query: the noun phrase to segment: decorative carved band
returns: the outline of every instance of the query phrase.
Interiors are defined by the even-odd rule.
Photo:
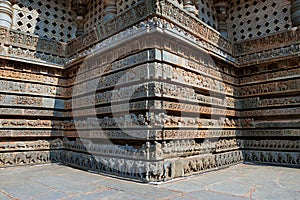
[[[277,150],[294,151],[300,151],[300,141],[298,140],[242,140],[240,143],[240,147],[243,148],[257,150],[261,149],[270,150],[274,150],[279,151]]]
[[[27,150],[25,151],[32,150],[42,150],[59,149],[63,148],[63,141],[60,139],[55,139],[53,140],[45,140],[29,141],[11,142],[0,142],[0,150],[1,152],[12,151],[20,151]]]
[[[245,161],[257,163],[263,163],[272,164],[283,165],[294,166],[299,168],[300,166],[300,154],[295,152],[285,152],[265,151],[254,151],[250,150],[248,151],[244,151],[245,156],[244,154]]]
[[[17,138],[24,137],[59,137],[63,136],[63,130],[52,130],[54,129],[46,130],[40,130],[24,129],[20,130],[16,129],[17,130],[12,129],[6,130],[8,129],[1,129],[0,132],[0,136],[4,138],[7,137],[13,137]]]
[[[54,150],[50,151],[34,151],[9,153],[0,153],[0,167],[4,167],[22,165],[44,164],[52,162],[56,162],[60,160],[61,155],[61,151],[59,150]]]
[[[234,137],[238,134],[239,135],[243,134],[236,130],[222,130],[218,129],[214,130],[194,130],[196,129],[190,130],[156,130],[130,129],[130,136],[125,132],[121,130],[91,130],[85,131],[87,130],[77,131],[73,130],[69,131],[64,131],[64,137],[73,137],[94,138],[98,138],[121,139],[129,139],[133,140],[135,139],[162,140],[185,139],[203,138],[201,139],[210,138],[223,138]]]
[[[8,30],[4,28],[0,28],[0,39],[1,43],[7,47],[7,50],[2,50],[1,53],[5,55],[7,53],[10,55],[14,55],[20,57],[30,57],[34,59],[38,59],[47,61],[55,63],[62,65],[66,62],[64,57],[66,53],[65,54],[66,43],[57,42],[52,40],[42,39],[35,35],[33,35],[19,31],[15,30]]]
[[[158,0],[141,0],[125,11],[115,16],[111,19],[104,23],[99,24],[96,29],[80,36],[67,44],[50,40],[39,38],[36,36],[14,30],[9,31],[3,27],[0,31],[0,40],[6,48],[2,48],[2,55],[8,54],[14,57],[33,60],[41,62],[45,61],[51,63],[59,65],[64,65],[75,54],[91,48],[97,43],[99,43],[105,39],[135,25],[136,30],[142,28],[142,24],[150,29],[159,27],[163,29],[172,29],[171,26],[175,26],[185,31],[190,38],[196,37],[199,44],[209,50],[224,57],[228,58],[232,55],[236,55],[236,60],[238,64],[243,65],[250,64],[259,61],[285,56],[293,55],[299,52],[299,29],[296,28],[285,32],[262,38],[244,41],[233,44],[216,31],[208,26],[188,11],[177,4],[170,0],[156,1]],[[220,9],[218,17],[223,19],[226,15],[225,9]],[[156,17],[137,26],[137,24],[152,16]],[[185,7],[190,5],[190,1],[186,1]],[[295,10],[294,14],[299,12]]]
[[[292,129],[276,130],[272,129],[274,130],[238,130],[236,133],[237,136],[248,137],[299,137],[300,135],[300,130],[298,129]]]
[[[98,172],[112,173],[127,177],[136,179],[147,182],[152,181],[166,181],[178,177],[213,170],[242,162],[243,158],[243,153],[240,151],[234,151],[218,154],[217,155],[207,154],[180,159],[177,161],[171,159],[167,159],[162,161],[152,162],[149,160],[139,160],[100,156],[93,156],[81,153],[69,151],[64,151],[62,157],[64,163],[87,170],[92,170]]]
[[[295,45],[300,43],[300,29],[292,29],[290,30],[285,32],[279,33],[273,35],[260,38],[243,41],[234,44],[235,48],[235,55],[238,56],[260,52],[272,49],[277,49],[278,47],[282,47],[282,45],[288,46]]]

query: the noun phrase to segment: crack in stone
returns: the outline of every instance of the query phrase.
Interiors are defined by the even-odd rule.
[[[255,186],[254,188],[250,190],[250,199],[253,199],[253,193],[255,193],[257,187]]]
[[[0,193],[4,194],[4,195],[13,200],[19,200],[2,189],[0,189]]]
[[[280,176],[285,172],[283,171],[282,171],[278,173],[276,179],[273,181],[281,188],[285,189],[287,188],[283,186],[280,182]]]
[[[238,197],[249,198],[249,196],[244,196],[240,195],[230,194],[225,192],[221,192],[208,189],[209,190],[203,190],[201,191],[206,191],[211,192],[217,194],[225,195],[234,197]]]

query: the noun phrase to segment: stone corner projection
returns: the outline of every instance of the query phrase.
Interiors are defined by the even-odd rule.
[[[60,163],[85,170],[105,173],[146,182],[159,182],[227,167],[243,162],[266,164],[300,168],[300,59],[300,0],[247,1],[215,0],[103,0],[64,0],[58,1],[30,0],[0,1],[0,168],[13,166],[52,163]]]

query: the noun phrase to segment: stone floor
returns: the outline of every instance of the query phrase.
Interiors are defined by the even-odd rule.
[[[82,199],[114,199],[118,200],[133,199],[176,199],[180,200],[203,199],[218,199],[222,200],[229,199],[291,199],[300,200],[300,169],[287,168],[267,166],[258,166],[241,164],[233,167],[196,176],[173,181],[156,185],[133,182],[91,173],[64,166],[52,164],[52,165],[8,168],[0,169],[0,200],[13,199],[25,200],[30,199],[42,200],[49,199],[73,200]]]

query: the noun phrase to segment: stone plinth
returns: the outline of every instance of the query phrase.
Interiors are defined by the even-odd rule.
[[[120,10],[120,4],[111,0],[106,2],[102,12],[108,17],[94,28],[68,43],[64,43],[44,39],[16,30],[1,29],[0,102],[0,167],[58,162],[86,170],[101,172],[143,181],[166,181],[174,178],[191,175],[227,167],[244,161],[298,167],[300,162],[299,153],[299,115],[300,95],[299,56],[299,28],[261,38],[234,43],[190,13],[195,1],[156,1],[148,0],[127,2]],[[225,1],[217,1],[222,3],[216,4],[220,32],[225,31],[227,13]],[[80,26],[82,31],[84,18],[87,10],[79,10],[89,1],[73,1],[79,3],[77,13],[80,18]],[[294,22],[297,23],[297,4],[293,1]]]

